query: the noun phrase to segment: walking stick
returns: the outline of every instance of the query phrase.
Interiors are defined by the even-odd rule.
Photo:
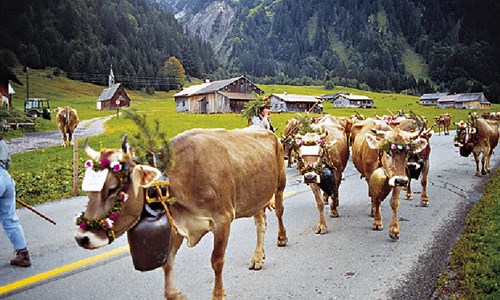
[[[53,224],[56,225],[56,222],[51,219],[38,211],[36,209],[29,205],[18,199],[16,199],[16,202],[30,210],[41,217]]]

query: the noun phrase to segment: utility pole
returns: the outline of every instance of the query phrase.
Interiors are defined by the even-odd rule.
[[[26,93],[26,99],[29,99],[29,67],[26,67],[26,86],[27,84]]]

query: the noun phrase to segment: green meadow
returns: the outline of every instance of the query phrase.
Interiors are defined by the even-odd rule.
[[[450,299],[499,299],[500,254],[499,219],[500,212],[499,193],[500,172],[496,171],[492,177],[479,204],[468,219],[466,232],[452,252],[450,269],[457,275],[460,294],[450,294]],[[18,197],[27,203],[33,205],[72,196],[73,168],[73,149],[57,146],[13,155],[11,173],[15,180]],[[418,97],[409,95],[377,93],[339,87],[332,90],[327,90],[320,86],[299,86],[257,85],[268,94],[283,93],[320,96],[324,94],[339,93],[348,93],[364,95],[373,98],[376,108],[370,109],[336,108],[330,103],[323,103],[325,113],[337,116],[349,116],[357,113],[367,116],[395,114],[400,108],[406,113],[412,112],[426,117],[432,125],[435,116],[447,112],[451,114],[455,122],[468,119],[469,110],[443,110],[436,107],[422,106],[418,104]],[[169,137],[193,128],[221,128],[232,129],[246,126],[247,121],[238,114],[212,114],[208,115],[176,113],[173,97],[174,92],[156,92],[153,96],[141,91],[127,91],[132,101],[131,107],[146,115],[150,122],[156,119],[160,121],[161,129]],[[96,100],[104,87],[70,80],[63,76],[54,76],[51,69],[44,70],[30,70],[29,79],[30,97],[47,98],[51,101],[51,107],[70,106],[77,109],[80,119],[83,120],[110,115],[116,115],[116,111],[96,111]],[[112,118],[105,126],[105,133],[89,139],[89,143],[94,149],[119,147],[123,134],[131,135],[138,130],[131,121],[120,116]],[[287,120],[294,117],[296,113],[272,114],[273,125],[279,128],[276,134],[281,135]],[[21,109],[26,95],[26,85],[20,86],[13,84],[16,93],[13,102],[14,108]],[[36,122],[36,131],[57,130],[55,120],[49,121],[38,118]],[[81,182],[84,162],[87,158],[82,148],[83,140],[78,140],[79,177]],[[446,289],[449,282],[446,272],[439,280],[439,288]],[[15,72],[22,82],[26,83],[26,74],[19,69]],[[7,139],[21,134],[12,130],[5,135]],[[494,103],[489,111],[500,111],[500,105]]]
[[[98,136],[89,138],[89,143],[94,149],[119,147],[123,134],[131,135],[138,130],[131,121],[122,116],[116,117],[118,113],[114,110],[97,111],[96,100],[105,87],[71,80],[64,76],[53,76],[53,69],[35,70],[29,69],[29,96],[35,98],[48,98],[51,102],[51,109],[60,106],[70,106],[77,109],[80,121],[110,115],[116,116],[105,124],[106,132]],[[13,164],[12,173],[17,183],[19,199],[31,204],[36,204],[72,196],[72,149],[57,146],[13,155]],[[343,87],[327,90],[320,86],[257,85],[268,95],[275,93],[282,93],[319,96],[324,94],[339,93],[348,93],[365,95],[374,99],[375,107],[370,109],[354,108],[334,108],[332,103],[323,103],[325,113],[337,116],[348,116],[358,113],[368,117],[395,114],[401,109],[406,113],[412,112],[424,116],[433,124],[434,117],[445,112],[451,113],[454,121],[467,119],[469,110],[443,110],[436,107],[419,105],[417,96],[368,92]],[[141,91],[127,91],[132,101],[131,108],[145,114],[149,121],[160,120],[161,130],[170,138],[184,131],[194,128],[223,128],[230,129],[246,127],[247,121],[239,114],[201,114],[175,113],[174,91],[168,92],[156,92],[153,96]],[[277,135],[281,136],[287,120],[293,118],[297,113],[272,114],[273,125],[278,128]],[[13,107],[22,110],[28,84],[21,86],[13,84],[16,93],[13,99]],[[36,124],[36,131],[58,130],[54,116],[51,121],[38,118]],[[20,69],[15,69],[17,76],[23,83],[27,83],[27,75]],[[79,156],[81,169],[86,157],[81,148],[83,141],[78,141],[80,146]],[[18,136],[19,132],[12,130],[6,133],[6,138]],[[500,105],[494,103],[490,111],[500,111]]]

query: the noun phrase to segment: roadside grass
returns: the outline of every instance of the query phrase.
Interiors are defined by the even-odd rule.
[[[484,192],[480,200],[471,211],[465,221],[465,227],[461,236],[452,248],[448,265],[446,269],[440,276],[436,285],[436,292],[440,295],[440,299],[500,299],[500,188],[500,169],[497,169],[486,185]]]

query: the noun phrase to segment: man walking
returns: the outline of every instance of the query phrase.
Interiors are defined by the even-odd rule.
[[[15,184],[8,171],[10,164],[10,156],[7,145],[0,134],[0,222],[6,234],[13,246],[15,251],[15,257],[9,261],[12,266],[27,267],[31,266],[30,258],[26,240],[16,212],[16,203],[15,199],[16,195],[15,190]]]

